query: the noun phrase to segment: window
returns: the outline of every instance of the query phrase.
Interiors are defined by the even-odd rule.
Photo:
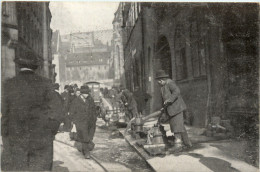
[[[176,79],[178,80],[182,80],[187,78],[187,72],[186,55],[186,42],[183,31],[184,31],[184,29],[183,25],[178,25],[176,29],[175,38],[175,47],[176,67]]]
[[[3,16],[8,16],[8,11],[7,13],[8,9],[7,2],[3,2],[2,5],[2,12]]]
[[[191,51],[192,59],[193,71],[193,75],[194,77],[198,77],[206,75],[206,61],[207,49],[205,41],[206,37],[206,31],[202,23],[198,23],[197,21],[193,21],[191,25],[190,31],[191,35]]]

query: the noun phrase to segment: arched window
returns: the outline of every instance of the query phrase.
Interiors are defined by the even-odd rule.
[[[186,54],[186,42],[184,34],[184,29],[183,25],[177,25],[175,32],[175,50],[176,68],[176,79],[178,80],[182,80],[187,78],[187,71]]]
[[[161,67],[161,68],[165,70],[165,71],[170,77],[171,79],[172,77],[172,64],[170,48],[167,38],[164,36],[162,36],[159,40],[157,46],[157,52],[156,52],[158,56],[156,56],[160,59]]]
[[[206,46],[206,35],[207,31],[205,25],[202,23],[197,21],[197,19],[194,19],[194,21],[192,21],[190,28],[191,54],[192,63],[193,67],[193,75],[194,77],[198,77],[206,75],[206,57],[208,50]]]

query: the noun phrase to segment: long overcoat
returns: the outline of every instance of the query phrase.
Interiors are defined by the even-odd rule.
[[[167,78],[166,83],[162,88],[161,86],[161,90],[163,101],[169,100],[169,101],[173,103],[169,106],[168,105],[167,111],[170,116],[173,116],[182,112],[187,108],[185,103],[184,102],[182,97],[181,96],[179,87],[176,84],[173,80]]]
[[[52,163],[53,152],[52,151],[53,141],[58,129],[63,116],[62,102],[60,100],[56,95],[49,80],[38,75],[31,71],[23,71],[13,78],[6,81],[3,87],[2,94],[2,108],[1,131],[3,142],[2,169],[17,171],[15,170],[31,170],[35,171],[50,170]]]
[[[137,104],[137,108],[139,113],[141,112],[142,114],[144,110],[145,110],[147,101],[151,98],[151,96],[145,92],[140,89],[138,90],[137,90],[133,92],[133,96]]]
[[[121,99],[124,104],[125,105],[127,110],[128,110],[130,114],[130,118],[137,117],[138,115],[137,103],[136,102],[133,96],[133,94],[128,90],[126,89],[122,91],[121,95]]]
[[[63,100],[64,106],[63,104],[65,112],[68,112],[69,98],[69,92],[64,91],[61,95],[61,96],[63,99]]]
[[[184,130],[184,125],[183,114],[182,112],[187,108],[181,96],[179,87],[176,84],[173,80],[167,78],[166,83],[162,88],[161,86],[161,90],[163,101],[164,103],[166,100],[172,103],[171,105],[167,107],[167,113],[170,117],[170,125],[172,129],[172,132],[183,132]]]
[[[78,136],[79,141],[84,142],[89,142],[93,140],[94,135],[96,126],[96,122],[97,118],[96,107],[93,98],[90,96],[88,96],[85,100],[85,102],[81,96],[77,97],[72,101],[72,102],[70,106],[70,115],[72,120],[76,125]]]

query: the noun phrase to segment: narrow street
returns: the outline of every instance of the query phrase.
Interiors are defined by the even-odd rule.
[[[125,171],[123,172],[131,171],[135,171],[148,172],[153,171],[147,164],[128,144],[120,134],[117,129],[112,127],[108,130],[104,125],[105,124],[102,119],[98,119],[97,124],[96,131],[94,139],[95,147],[92,152],[92,156],[108,171],[113,171],[117,172]],[[54,158],[53,171],[60,171],[64,172],[71,171],[104,171],[97,162],[92,159],[88,160],[84,158],[82,154],[75,148],[73,148],[75,141],[70,141],[69,134],[68,132],[56,134],[56,140],[54,143]]]
[[[97,2],[84,0],[76,2],[72,1],[3,1],[1,8],[2,15],[1,48],[1,76],[2,80],[1,101],[1,133],[0,137],[1,159],[1,171],[107,172],[253,172],[259,171],[259,72],[260,8],[258,2],[213,2],[148,2],[136,1],[124,2],[117,1]]]

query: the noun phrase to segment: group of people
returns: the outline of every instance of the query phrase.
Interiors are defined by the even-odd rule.
[[[53,83],[48,79],[37,74],[36,71],[40,64],[32,52],[27,52],[26,57],[15,59],[15,62],[19,68],[19,73],[14,77],[5,81],[2,86],[2,105],[1,132],[3,147],[1,155],[1,169],[4,171],[51,171],[53,160],[53,143],[55,136],[60,130],[69,132],[74,122],[77,132],[77,140],[81,145],[81,151],[86,158],[90,158],[90,152],[94,147],[93,139],[95,131],[97,115],[96,107],[90,93],[92,92],[86,84],[79,88],[75,85],[71,86],[67,85],[64,92],[60,95],[58,91],[60,86]],[[64,124],[62,130],[60,127],[63,122]]]
[[[61,95],[64,101],[65,116],[64,120],[64,124],[60,131],[70,132],[74,124],[76,128],[76,137],[70,137],[81,143],[80,148],[78,148],[83,154],[86,159],[90,159],[90,151],[94,149],[93,137],[95,132],[97,116],[98,116],[96,106],[92,97],[90,88],[86,85],[84,85],[79,88],[75,85],[65,85],[64,90],[65,90]]]
[[[59,85],[50,83],[51,81],[35,73],[40,63],[36,59],[32,53],[28,53],[25,59],[19,58],[14,60],[21,71],[16,76],[8,80],[3,84],[2,95],[2,107],[1,132],[3,144],[3,148],[1,156],[1,166],[3,171],[48,171],[52,169],[53,155],[53,142],[62,122],[64,123],[63,131],[70,131],[72,127],[72,123],[76,124],[77,135],[77,139],[81,144],[81,151],[86,158],[90,158],[90,152],[94,147],[93,139],[96,127],[97,113],[96,107],[88,86],[84,85],[79,88],[75,85],[72,86],[66,85],[65,90],[61,95],[58,93]],[[184,124],[183,114],[186,109],[186,105],[183,100],[180,94],[180,90],[174,81],[162,70],[158,70],[155,78],[161,87],[161,93],[164,104],[170,104],[167,108],[166,112],[169,117],[169,122],[171,130],[175,137],[173,150],[181,150],[184,145],[189,147],[192,146],[187,134]],[[145,106],[150,96],[143,92],[138,88],[132,93],[120,85],[119,92],[120,102],[127,108],[126,115],[130,119],[144,113]]]

